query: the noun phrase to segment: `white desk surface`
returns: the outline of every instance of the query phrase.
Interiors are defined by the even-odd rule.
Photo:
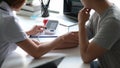
[[[16,52],[14,52],[8,56],[3,64],[2,68],[27,68],[34,67],[34,66],[43,64],[45,60],[50,61],[54,58],[59,58],[59,57],[64,55],[66,56],[61,62],[58,66],[58,68],[90,68],[90,65],[89,64],[85,64],[83,63],[81,58],[80,56],[80,52],[79,47],[75,47],[77,48],[66,49],[60,50],[53,50],[45,55],[44,57],[43,55],[43,58],[35,60],[34,61],[33,57],[29,56],[24,56],[27,54],[23,51],[19,51],[19,47],[16,54]],[[39,20],[40,19],[34,20],[30,20],[32,19],[25,17],[21,17],[20,15],[19,19],[21,20],[20,23],[19,23],[22,28],[26,31],[28,30],[32,27],[37,24],[37,25],[41,25],[42,23],[41,24],[42,20],[41,19]],[[62,29],[60,25],[60,29],[57,30],[62,32],[60,32],[61,34],[61,35],[67,32],[68,31],[68,27],[64,27],[64,29],[62,25]],[[69,27],[70,31],[74,31],[78,29],[75,29],[78,27],[76,26],[70,28]],[[44,39],[40,39],[40,40],[44,41],[42,40],[46,41]],[[66,19],[65,22],[67,23]]]
[[[30,56],[25,54],[23,51],[23,54],[21,50],[18,52],[14,52],[7,57],[3,64],[2,68],[33,68],[33,67],[41,65],[45,63],[61,57],[64,56],[66,57],[60,62],[60,65],[59,63],[58,68],[90,68],[90,65],[89,64],[85,64],[83,63],[81,58],[80,56],[79,47],[75,47],[77,48],[66,49],[60,50],[53,50],[42,57],[43,58],[38,59],[34,59],[34,58]]]
[[[90,65],[88,64],[84,64],[82,61],[81,57],[80,56],[80,52],[79,47],[75,47],[77,48],[66,49],[62,50],[55,50],[51,52],[54,53],[62,53],[66,55],[66,56],[59,65],[58,68],[90,68]]]
[[[58,66],[58,68],[90,68],[90,65],[89,64],[85,64],[83,63],[81,58],[80,56],[79,47],[75,47],[77,48],[66,49],[60,50],[53,50],[45,55],[41,58],[39,59],[34,59],[33,57],[26,55],[21,49],[18,53],[18,51],[16,52],[14,52],[7,57],[3,64],[2,68],[33,68],[33,67],[41,65],[47,62],[51,61],[60,57],[65,56],[65,57]],[[19,48],[18,49],[19,51]]]
[[[56,60],[60,58],[63,58],[65,55],[61,53],[62,54],[58,53],[50,53],[46,54],[39,59],[35,59],[32,57],[28,55],[23,51],[22,50],[18,48],[17,51],[13,52],[8,56],[6,58],[1,68],[34,68],[42,65],[52,61]],[[20,52],[22,51],[22,53]]]

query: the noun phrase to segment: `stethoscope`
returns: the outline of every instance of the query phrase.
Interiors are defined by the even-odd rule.
[[[7,11],[5,8],[1,7],[0,8],[2,10]]]

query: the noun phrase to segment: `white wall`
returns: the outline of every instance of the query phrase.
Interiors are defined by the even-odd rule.
[[[108,0],[112,2],[120,8],[120,0]]]

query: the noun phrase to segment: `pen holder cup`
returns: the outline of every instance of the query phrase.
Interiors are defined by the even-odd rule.
[[[41,14],[42,17],[48,17],[49,15],[48,7],[42,7]]]

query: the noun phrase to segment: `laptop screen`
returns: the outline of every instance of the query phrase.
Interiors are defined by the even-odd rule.
[[[64,6],[63,13],[69,17],[77,21],[77,18],[79,10],[81,10],[83,7],[82,2],[81,4],[80,0],[64,0]]]

